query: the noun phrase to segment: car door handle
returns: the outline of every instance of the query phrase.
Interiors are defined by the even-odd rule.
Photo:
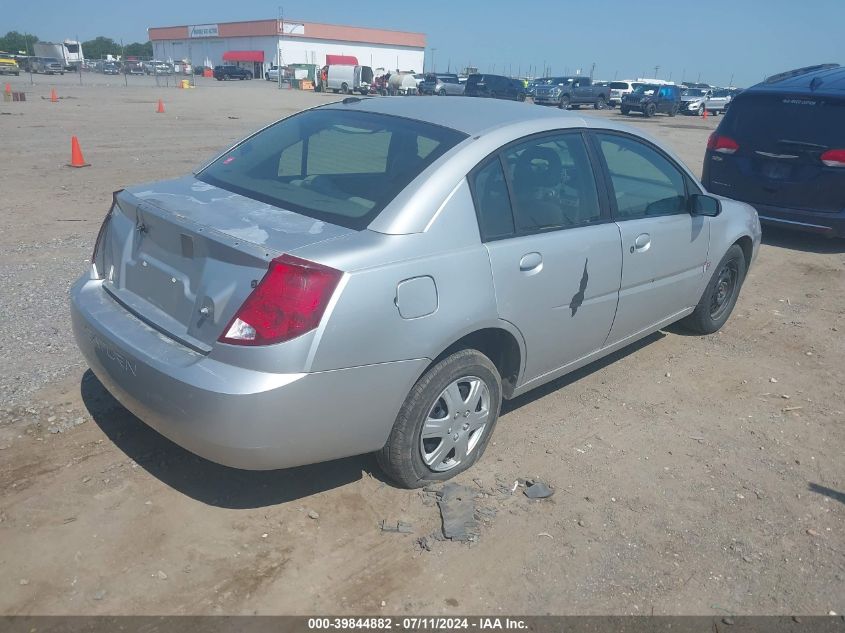
[[[631,253],[639,252],[643,252],[647,251],[650,247],[651,242],[650,239],[650,235],[646,233],[638,235],[633,244],[630,248]]]
[[[531,252],[522,256],[519,263],[520,271],[525,273],[538,272],[542,266],[542,257],[540,253],[536,252]]]

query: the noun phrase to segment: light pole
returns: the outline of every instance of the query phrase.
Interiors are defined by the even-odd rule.
[[[277,45],[278,50],[277,71],[278,90],[282,88],[282,51],[281,44],[284,33],[283,6],[278,6],[279,16],[279,41]]]
[[[433,47],[429,50],[431,50],[432,61],[431,62],[431,71],[432,73],[436,72],[435,57],[435,53],[437,49]]]
[[[657,79],[658,77],[658,72],[660,68],[659,64],[654,67],[654,78]]]

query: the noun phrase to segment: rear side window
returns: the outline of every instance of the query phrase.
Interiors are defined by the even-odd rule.
[[[486,241],[512,235],[514,231],[513,215],[504,173],[500,159],[497,155],[490,159],[477,170],[471,180],[482,240]]]
[[[281,121],[252,136],[221,157],[197,175],[199,180],[254,199],[353,229],[364,229],[395,196],[429,165],[465,138],[465,134],[448,128],[403,118],[365,112],[334,109],[318,109],[304,112]]]
[[[618,219],[622,220],[686,212],[686,185],[682,172],[660,153],[643,143],[622,135],[597,134],[600,148],[608,169],[616,205]]]
[[[816,149],[839,149],[845,147],[845,100],[826,96],[745,94],[733,100],[720,127],[720,132],[740,142],[759,147],[772,147],[781,146],[783,150],[789,147],[788,141],[795,141],[823,146]]]

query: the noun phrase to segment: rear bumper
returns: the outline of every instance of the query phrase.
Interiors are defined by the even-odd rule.
[[[749,203],[756,209],[761,223],[808,232],[816,233],[832,237],[845,237],[845,209],[837,213],[829,213],[796,209],[783,208]]]
[[[103,290],[100,281],[83,276],[70,290],[73,330],[78,345],[95,375],[121,404],[152,428],[197,455],[228,466],[252,470],[285,468],[375,451],[384,445],[404,398],[429,361],[425,359],[402,361],[313,373],[275,374],[226,364],[180,345],[128,313]]]

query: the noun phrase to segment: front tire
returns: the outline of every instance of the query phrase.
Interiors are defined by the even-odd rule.
[[[570,104],[570,97],[565,95],[560,98],[559,102],[558,107],[565,110],[569,108]]]
[[[465,349],[454,353],[429,368],[412,388],[400,410],[386,444],[377,455],[378,462],[386,475],[398,485],[408,488],[418,488],[433,482],[449,479],[471,467],[482,455],[494,430],[501,406],[501,379],[495,366],[487,356],[474,349]]]
[[[653,117],[656,113],[656,106],[654,103],[650,103],[644,108],[643,113],[645,117]]]
[[[594,104],[594,109],[599,110],[604,110],[607,106],[606,99],[602,96],[600,96]]]
[[[622,106],[620,108],[620,114],[625,115],[629,115],[630,111],[629,108]]]
[[[735,305],[747,271],[745,257],[743,252],[739,245],[735,244],[730,247],[717,266],[700,300],[693,313],[683,319],[680,324],[694,332],[702,335],[715,333],[726,323]]]

